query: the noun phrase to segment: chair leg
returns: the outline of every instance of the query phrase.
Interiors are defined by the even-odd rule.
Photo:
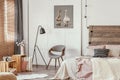
[[[57,60],[56,58],[55,61],[55,67],[56,69]]]
[[[60,67],[60,61],[58,57],[58,62]]]
[[[63,57],[61,57],[61,58],[63,62]]]
[[[46,68],[47,70],[48,68],[50,63],[52,59],[53,58],[50,58],[49,62]]]

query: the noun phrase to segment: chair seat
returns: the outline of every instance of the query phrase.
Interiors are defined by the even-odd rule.
[[[48,56],[51,58],[58,58],[62,56],[60,55],[52,54]]]

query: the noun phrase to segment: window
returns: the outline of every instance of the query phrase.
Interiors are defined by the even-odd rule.
[[[15,31],[15,4],[14,0],[0,0],[0,43],[4,43],[8,45],[9,49],[9,53],[10,55],[14,53],[14,47],[15,33],[14,35]]]

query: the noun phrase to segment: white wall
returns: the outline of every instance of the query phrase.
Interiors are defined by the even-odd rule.
[[[120,9],[119,11],[120,5],[120,0],[88,0],[88,6],[89,4],[88,11],[88,23],[89,25],[93,24],[98,25],[103,25],[101,24],[106,25],[120,25]]]
[[[47,62],[48,62],[49,59],[48,54],[48,49],[52,46],[56,44],[62,44],[66,45],[66,54],[64,58],[68,58],[72,57],[79,56],[81,51],[81,35],[81,0],[29,0],[29,33],[30,31],[29,38],[29,49],[30,55],[32,55],[34,43],[35,41],[35,37],[37,30],[38,25],[42,25],[45,29],[46,30],[46,34],[42,35],[39,35],[38,42],[39,47],[41,50]],[[83,22],[82,20],[83,26],[82,30],[83,34],[82,40],[83,45],[82,46],[83,54],[87,53],[86,52],[86,48],[88,45],[88,33],[87,26],[92,25],[120,25],[120,9],[119,11],[120,4],[119,6],[120,0],[87,0],[88,2],[87,16],[88,16],[87,22],[88,22],[86,27],[86,21],[84,18],[85,13],[84,6],[83,7],[83,18],[82,16]],[[70,29],[55,29],[54,26],[54,5],[73,5],[74,7],[74,16],[73,14],[74,20],[74,28]],[[24,25],[26,30],[25,33],[26,35],[28,31],[26,27],[27,26],[26,22],[27,22],[26,18],[27,14],[26,10],[27,2],[26,0],[23,0],[24,12]],[[39,57],[38,62],[39,60],[39,64],[44,64],[40,56],[37,57]],[[85,2],[85,0],[83,0],[83,5]]]
[[[83,22],[84,23],[83,30],[83,53],[86,54],[86,48],[88,45],[88,40],[89,40],[88,36],[88,32],[87,27],[88,26],[91,25],[120,25],[120,9],[119,11],[120,4],[119,6],[120,0],[87,0],[88,5],[87,10],[87,26],[86,25],[86,19],[82,18],[84,19]],[[85,3],[83,0],[83,4]],[[85,13],[85,11],[82,12]],[[84,7],[83,10],[85,9]]]
[[[37,29],[38,25],[42,25],[45,29],[46,30],[46,34],[40,35],[39,33],[38,39],[38,43],[37,43],[42,53],[45,58],[46,62],[48,63],[49,60],[48,51],[50,48],[51,47],[57,44],[62,44],[66,46],[66,51],[64,59],[68,58],[80,56],[81,48],[80,44],[81,39],[80,37],[81,31],[80,33],[81,27],[81,5],[80,0],[29,0],[29,34],[29,52],[31,56],[33,53],[33,49],[35,41],[36,33],[37,33]],[[73,5],[73,23],[73,28],[67,29],[60,29],[54,28],[54,5]],[[41,60],[41,56],[37,53],[38,54],[37,58],[38,57],[39,64],[44,64],[42,58]],[[26,2],[23,0],[25,2],[24,4],[24,8]],[[23,14],[25,15],[26,14],[27,16],[27,13]],[[53,61],[54,63],[54,60]]]

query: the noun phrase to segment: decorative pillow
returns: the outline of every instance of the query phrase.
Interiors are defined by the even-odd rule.
[[[118,57],[120,56],[120,45],[106,45],[106,49],[107,49],[111,50],[109,52],[109,56]]]
[[[109,49],[94,49],[94,57],[107,57],[108,55]]]
[[[94,49],[105,49],[105,45],[98,45],[94,46],[88,46],[87,50],[86,51],[86,55],[93,56],[94,56]]]

